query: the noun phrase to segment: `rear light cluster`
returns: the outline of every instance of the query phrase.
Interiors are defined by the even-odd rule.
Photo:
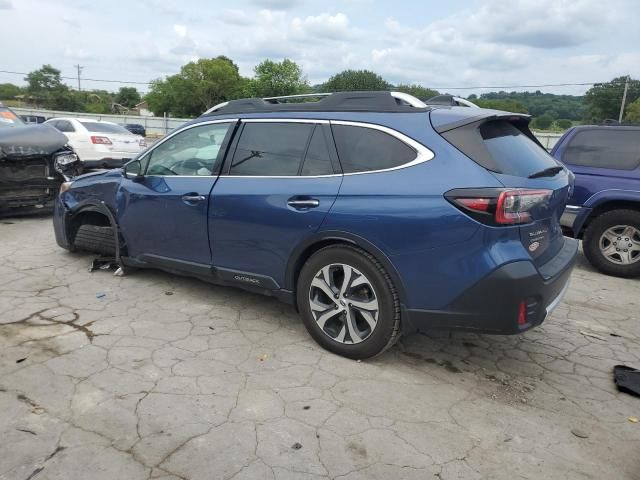
[[[480,188],[482,189],[456,189],[448,192],[444,195],[448,200],[473,218],[483,223],[496,226],[522,224],[532,222],[532,216],[531,212],[535,209],[548,207],[548,202],[552,194],[552,190]]]
[[[112,144],[111,140],[107,137],[103,136],[91,136],[91,142],[94,144],[110,145]]]
[[[142,148],[146,148],[147,145],[145,140],[143,137],[141,140],[140,138],[139,146]]]
[[[538,309],[539,303],[538,299],[532,297],[528,297],[520,301],[518,312],[518,323],[519,327],[529,326],[537,321],[538,317]]]

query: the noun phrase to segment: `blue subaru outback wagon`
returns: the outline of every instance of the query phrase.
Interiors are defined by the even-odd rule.
[[[271,295],[296,306],[311,336],[326,349],[351,358],[367,358],[386,350],[405,332],[442,328],[501,334],[519,333],[542,323],[564,294],[577,252],[577,241],[563,237],[559,222],[569,194],[571,178],[567,170],[546,153],[530,132],[528,116],[469,107],[428,106],[410,95],[393,92],[347,92],[316,95],[316,102],[288,97],[236,100],[221,104],[171,133],[121,169],[87,174],[63,185],[55,207],[54,228],[59,246],[114,255],[123,268],[156,268]]]

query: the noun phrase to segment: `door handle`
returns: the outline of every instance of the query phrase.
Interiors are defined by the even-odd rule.
[[[188,203],[195,203],[200,202],[205,200],[206,198],[205,196],[194,193],[190,193],[182,196],[182,198],[183,202]]]
[[[304,209],[315,208],[320,205],[320,201],[316,199],[310,198],[303,198],[293,197],[288,200],[287,204],[291,207],[297,209]]]

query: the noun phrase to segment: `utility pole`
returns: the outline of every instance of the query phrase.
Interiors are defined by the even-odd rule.
[[[78,64],[77,65],[73,65],[75,66],[77,70],[77,74],[78,90],[79,92],[81,89],[81,71],[82,71],[84,67]]]
[[[629,76],[627,76],[625,83],[624,91],[619,115],[619,123],[622,123],[626,99],[629,85]]]

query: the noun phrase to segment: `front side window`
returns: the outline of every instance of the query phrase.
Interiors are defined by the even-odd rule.
[[[339,157],[344,173],[352,173],[382,170],[401,166],[415,160],[417,152],[399,139],[382,131],[367,127],[343,125],[331,125]]]
[[[212,175],[218,163],[218,157],[222,154],[221,147],[230,128],[231,123],[219,123],[215,124],[208,124],[190,128],[175,135],[151,151],[147,158],[148,164],[146,168],[146,174],[168,176],[178,175],[187,176],[208,176]]]
[[[640,130],[636,129],[623,130],[607,127],[599,130],[584,130],[576,133],[567,147],[563,156],[563,161],[571,165],[629,170],[637,169],[640,164]]]
[[[294,123],[248,122],[244,126],[235,151],[230,168],[229,174],[239,176],[294,176],[298,175],[310,136],[314,128],[314,124],[304,123]]]

